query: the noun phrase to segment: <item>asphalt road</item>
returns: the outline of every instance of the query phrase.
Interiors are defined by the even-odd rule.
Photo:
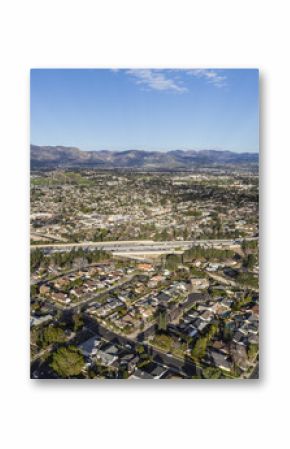
[[[163,241],[158,242],[150,241],[118,241],[96,242],[67,243],[36,244],[31,246],[31,248],[48,249],[66,249],[79,247],[86,248],[93,247],[106,250],[127,252],[134,251],[145,251],[164,250],[168,248],[187,248],[195,245],[208,243],[209,244],[226,244],[231,245],[235,244],[236,240],[224,240],[221,239],[217,240],[203,240],[181,241]],[[257,237],[243,239],[248,241],[253,240],[257,240]]]

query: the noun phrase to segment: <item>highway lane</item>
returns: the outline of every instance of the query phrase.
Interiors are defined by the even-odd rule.
[[[82,248],[88,248],[92,247],[98,249],[120,251],[124,252],[135,251],[146,251],[163,250],[169,248],[188,248],[192,246],[201,244],[220,245],[218,244],[231,245],[238,244],[237,240],[207,239],[209,240],[176,241],[162,241],[156,242],[148,240],[140,241],[118,241],[96,242],[67,243],[34,244],[31,245],[31,249],[59,249]],[[250,241],[257,240],[257,237],[244,238],[243,240]]]

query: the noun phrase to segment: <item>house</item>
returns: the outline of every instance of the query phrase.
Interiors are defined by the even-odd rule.
[[[65,277],[57,279],[54,283],[54,285],[57,289],[61,289],[61,288],[66,286],[69,285],[70,281],[68,277]]]
[[[223,354],[214,350],[210,350],[209,349],[208,354],[212,361],[215,366],[225,371],[230,372],[231,370],[231,364],[226,355]]]
[[[161,379],[167,371],[167,367],[165,367],[156,363],[152,362],[150,363],[144,367],[143,366],[143,371],[144,371],[150,374],[155,379]]]
[[[84,285],[84,287],[86,287],[87,292],[91,293],[95,291],[96,289],[96,282],[91,280],[87,281]]]
[[[209,323],[205,321],[203,321],[199,319],[198,318],[198,323],[195,322],[194,325],[201,334],[204,332],[205,332],[209,325]]]
[[[147,272],[154,271],[153,265],[149,263],[140,263],[136,265],[139,270]]]
[[[163,292],[162,292],[158,294],[157,298],[159,302],[167,302],[171,299],[170,296]]]
[[[67,304],[71,302],[71,299],[67,297],[67,295],[63,293],[58,293],[54,292],[51,296],[52,296],[52,299],[63,304]]]
[[[168,368],[153,362],[151,362],[140,369],[135,370],[133,375],[128,378],[130,379],[161,379],[167,373],[168,369]]]
[[[219,317],[224,318],[228,317],[230,315],[231,309],[227,306],[221,302],[222,303],[217,303],[217,306],[215,312]]]
[[[193,278],[190,280],[190,284],[193,292],[194,291],[201,289],[205,289],[209,287],[209,280],[206,278]]]
[[[102,365],[109,366],[113,364],[118,358],[116,355],[105,352],[101,350],[97,349],[95,356],[97,361],[101,363]]]
[[[208,323],[212,321],[213,317],[213,313],[211,311],[207,310],[206,310],[201,314],[200,314],[199,318],[203,321],[209,322]]]
[[[194,338],[198,336],[198,331],[191,323],[186,329],[186,333],[189,337]]]
[[[73,295],[78,299],[79,299],[84,295],[84,291],[83,288],[79,287],[74,289],[73,289],[69,292]]]
[[[49,293],[50,291],[50,287],[46,285],[41,285],[39,289],[40,295],[45,295]]]
[[[247,352],[245,347],[239,345],[235,345],[237,346],[231,350],[231,355],[234,363],[243,371],[247,371],[250,365],[248,358]]]
[[[101,344],[101,341],[99,337],[94,336],[87,340],[83,343],[77,346],[85,357],[91,357],[96,355],[98,346]]]
[[[208,299],[210,297],[206,294],[201,293],[197,293],[193,292],[188,295],[188,299],[190,303],[194,304],[195,303],[202,303]]]
[[[120,358],[119,361],[120,366],[124,367],[129,371],[127,372],[131,373],[134,371],[139,360],[139,357],[134,354],[130,354],[127,354]]]
[[[249,334],[248,338],[248,342],[252,344],[258,345],[259,343],[259,336],[256,334]]]
[[[153,276],[151,277],[151,281],[154,281],[158,283],[164,281],[165,277],[164,279],[164,276],[158,275]]]
[[[214,272],[218,270],[220,266],[218,263],[209,263],[207,268],[205,269],[210,272]]]
[[[30,325],[31,327],[38,326],[43,325],[41,324],[47,323],[53,319],[52,315],[49,314],[39,317],[32,316],[30,319]]]
[[[245,336],[242,332],[238,331],[236,331],[233,336],[232,341],[238,345],[246,346],[246,340]]]
[[[138,380],[142,379],[143,380],[150,379],[154,379],[154,377],[148,373],[140,370],[138,369],[137,368],[134,372],[128,379],[133,380]]]
[[[117,355],[120,351],[118,347],[110,343],[105,343],[107,344],[103,345],[101,349],[105,352],[112,355]]]

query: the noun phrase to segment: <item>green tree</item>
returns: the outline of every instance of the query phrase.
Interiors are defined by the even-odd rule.
[[[219,329],[219,328],[217,324],[212,324],[210,327],[208,334],[208,340],[210,340],[218,333]]]
[[[51,326],[45,329],[43,333],[43,336],[45,343],[49,344],[54,343],[61,343],[65,341],[66,340],[65,333],[61,328],[58,328]]]
[[[247,351],[249,359],[253,359],[257,353],[258,351],[258,345],[256,344],[250,344],[248,348],[248,351]]]
[[[73,317],[73,326],[74,332],[76,332],[83,327],[84,322],[80,314],[74,314]]]
[[[39,268],[44,258],[44,254],[43,253],[40,249],[36,248],[31,251],[30,260],[31,273],[32,272]]]
[[[221,371],[219,368],[213,367],[207,367],[203,369],[203,376],[207,379],[219,379],[221,376]]]
[[[166,265],[165,265],[167,269],[171,271],[175,271],[177,268],[177,267],[181,262],[181,257],[175,254],[169,254],[166,258]]]
[[[145,351],[144,346],[140,344],[140,346],[139,344],[136,348],[136,352],[140,355],[144,353]]]
[[[39,289],[37,285],[33,284],[32,284],[30,288],[30,293],[32,298],[33,297],[35,296],[39,293]]]
[[[243,262],[243,264],[245,268],[252,269],[254,266],[257,260],[257,257],[253,254],[248,254],[245,258]]]
[[[201,337],[196,343],[191,353],[192,358],[196,361],[198,361],[204,357],[206,353],[207,343],[208,342],[206,337]]]
[[[63,378],[68,378],[74,376],[76,376],[80,374],[83,368],[84,364],[84,357],[80,352],[77,347],[70,346],[68,347],[64,347],[60,348],[53,354],[53,358],[51,366],[56,373]]]

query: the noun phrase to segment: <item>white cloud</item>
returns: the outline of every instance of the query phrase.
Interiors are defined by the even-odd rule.
[[[187,73],[194,76],[198,78],[203,78],[209,83],[219,88],[224,87],[227,85],[227,77],[218,73],[216,70],[208,69],[194,69],[187,71]]]
[[[186,87],[182,86],[181,82],[167,76],[163,71],[156,69],[130,69],[125,72],[130,76],[132,76],[135,80],[136,84],[146,85],[149,89],[163,91],[173,91],[181,93],[185,92],[188,90]]]
[[[185,78],[182,79],[182,74],[203,79],[208,83],[218,88],[221,88],[227,86],[227,77],[219,72],[217,69],[110,69],[115,72],[123,71],[133,79],[136,84],[146,86],[144,87],[150,90],[167,91],[174,91],[180,93],[188,92],[188,88],[184,86]]]

